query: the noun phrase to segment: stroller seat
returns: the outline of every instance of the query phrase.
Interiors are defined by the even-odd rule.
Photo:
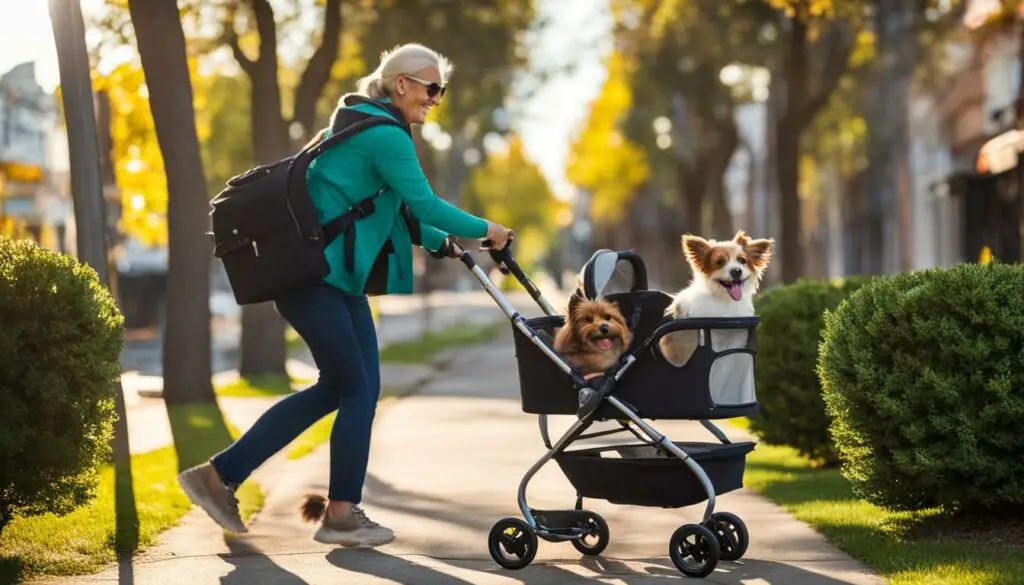
[[[695,319],[673,320],[663,315],[673,298],[663,291],[637,290],[604,295],[605,299],[618,305],[633,334],[633,340],[628,352],[636,360],[615,386],[615,396],[635,409],[640,416],[650,419],[722,419],[750,415],[758,410],[753,382],[753,357],[756,353],[756,334],[757,318]],[[523,411],[531,414],[570,415],[577,413],[578,401],[573,379],[536,346],[528,335],[513,328]],[[702,339],[695,352],[683,367],[674,365],[662,355],[658,342],[667,333],[685,330],[697,331]],[[711,345],[712,331],[726,328],[747,330],[747,342],[744,347],[718,350]],[[564,325],[565,316],[551,315],[525,320],[531,329],[553,337],[556,329]],[[616,409],[607,404],[600,406],[596,416],[601,420],[621,416]],[[739,375],[729,370],[740,369]],[[735,387],[738,379],[743,387]]]

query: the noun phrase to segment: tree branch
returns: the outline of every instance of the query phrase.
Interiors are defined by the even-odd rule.
[[[302,75],[295,94],[294,121],[301,125],[304,137],[310,134],[315,123],[316,111],[316,104],[324,87],[330,79],[331,70],[339,54],[342,18],[341,17],[341,0],[327,0],[325,10],[325,22],[321,43],[310,59]]]
[[[226,27],[225,37],[224,41],[229,46],[236,61],[242,70],[251,78],[254,72],[255,66],[255,62],[245,55],[239,44],[237,32],[234,27],[234,23],[228,23]]]
[[[849,23],[839,22],[833,25],[833,30],[821,41],[828,45],[824,55],[821,77],[822,81],[816,94],[811,94],[809,88],[806,105],[802,110],[802,120],[805,127],[828,102],[843,77],[849,69],[849,63],[855,42],[855,34]]]
[[[276,26],[273,9],[267,0],[251,0],[251,5],[255,15],[260,39],[260,44],[258,62],[268,67],[272,65],[276,72],[277,55]]]

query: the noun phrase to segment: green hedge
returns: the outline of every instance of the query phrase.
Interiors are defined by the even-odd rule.
[[[99,466],[108,459],[114,414],[114,384],[120,374],[119,359],[123,344],[123,319],[110,293],[99,284],[95,271],[71,257],[46,250],[29,241],[0,238],[0,430],[0,531],[15,514],[67,513],[89,500],[97,483]]]
[[[846,279],[830,281],[803,278],[790,285],[778,286],[765,291],[755,299],[755,307],[760,320],[758,331],[758,353],[755,371],[757,389],[761,412],[750,420],[750,429],[766,443],[792,446],[820,464],[830,465],[836,463],[836,454],[829,432],[829,423],[816,370],[818,349],[825,311],[834,308],[851,293],[870,281],[870,277],[851,277]]]
[[[844,475],[852,482],[859,496],[878,505],[899,510],[941,507],[950,510],[1003,512],[1024,502],[1024,324],[1024,270],[1021,266],[964,264],[948,270],[931,270],[880,279],[860,290],[827,316],[819,363],[826,405],[833,422],[832,433],[841,455]]]

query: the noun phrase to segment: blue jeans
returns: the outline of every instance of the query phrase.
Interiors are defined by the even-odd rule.
[[[298,291],[276,301],[277,310],[305,341],[319,370],[319,379],[313,386],[282,399],[264,413],[248,431],[227,449],[213,457],[211,462],[225,481],[240,484],[258,467],[314,423],[335,410],[337,414],[330,437],[330,479],[328,496],[331,500],[359,503],[367,467],[372,426],[380,391],[379,357],[376,332],[367,297],[348,295],[329,285],[319,284]]]

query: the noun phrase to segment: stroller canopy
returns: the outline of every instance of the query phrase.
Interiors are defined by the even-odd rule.
[[[584,298],[593,299],[614,294],[646,290],[648,286],[646,268],[641,258],[634,251],[617,251],[601,249],[594,253],[580,271],[578,290],[583,293]]]

